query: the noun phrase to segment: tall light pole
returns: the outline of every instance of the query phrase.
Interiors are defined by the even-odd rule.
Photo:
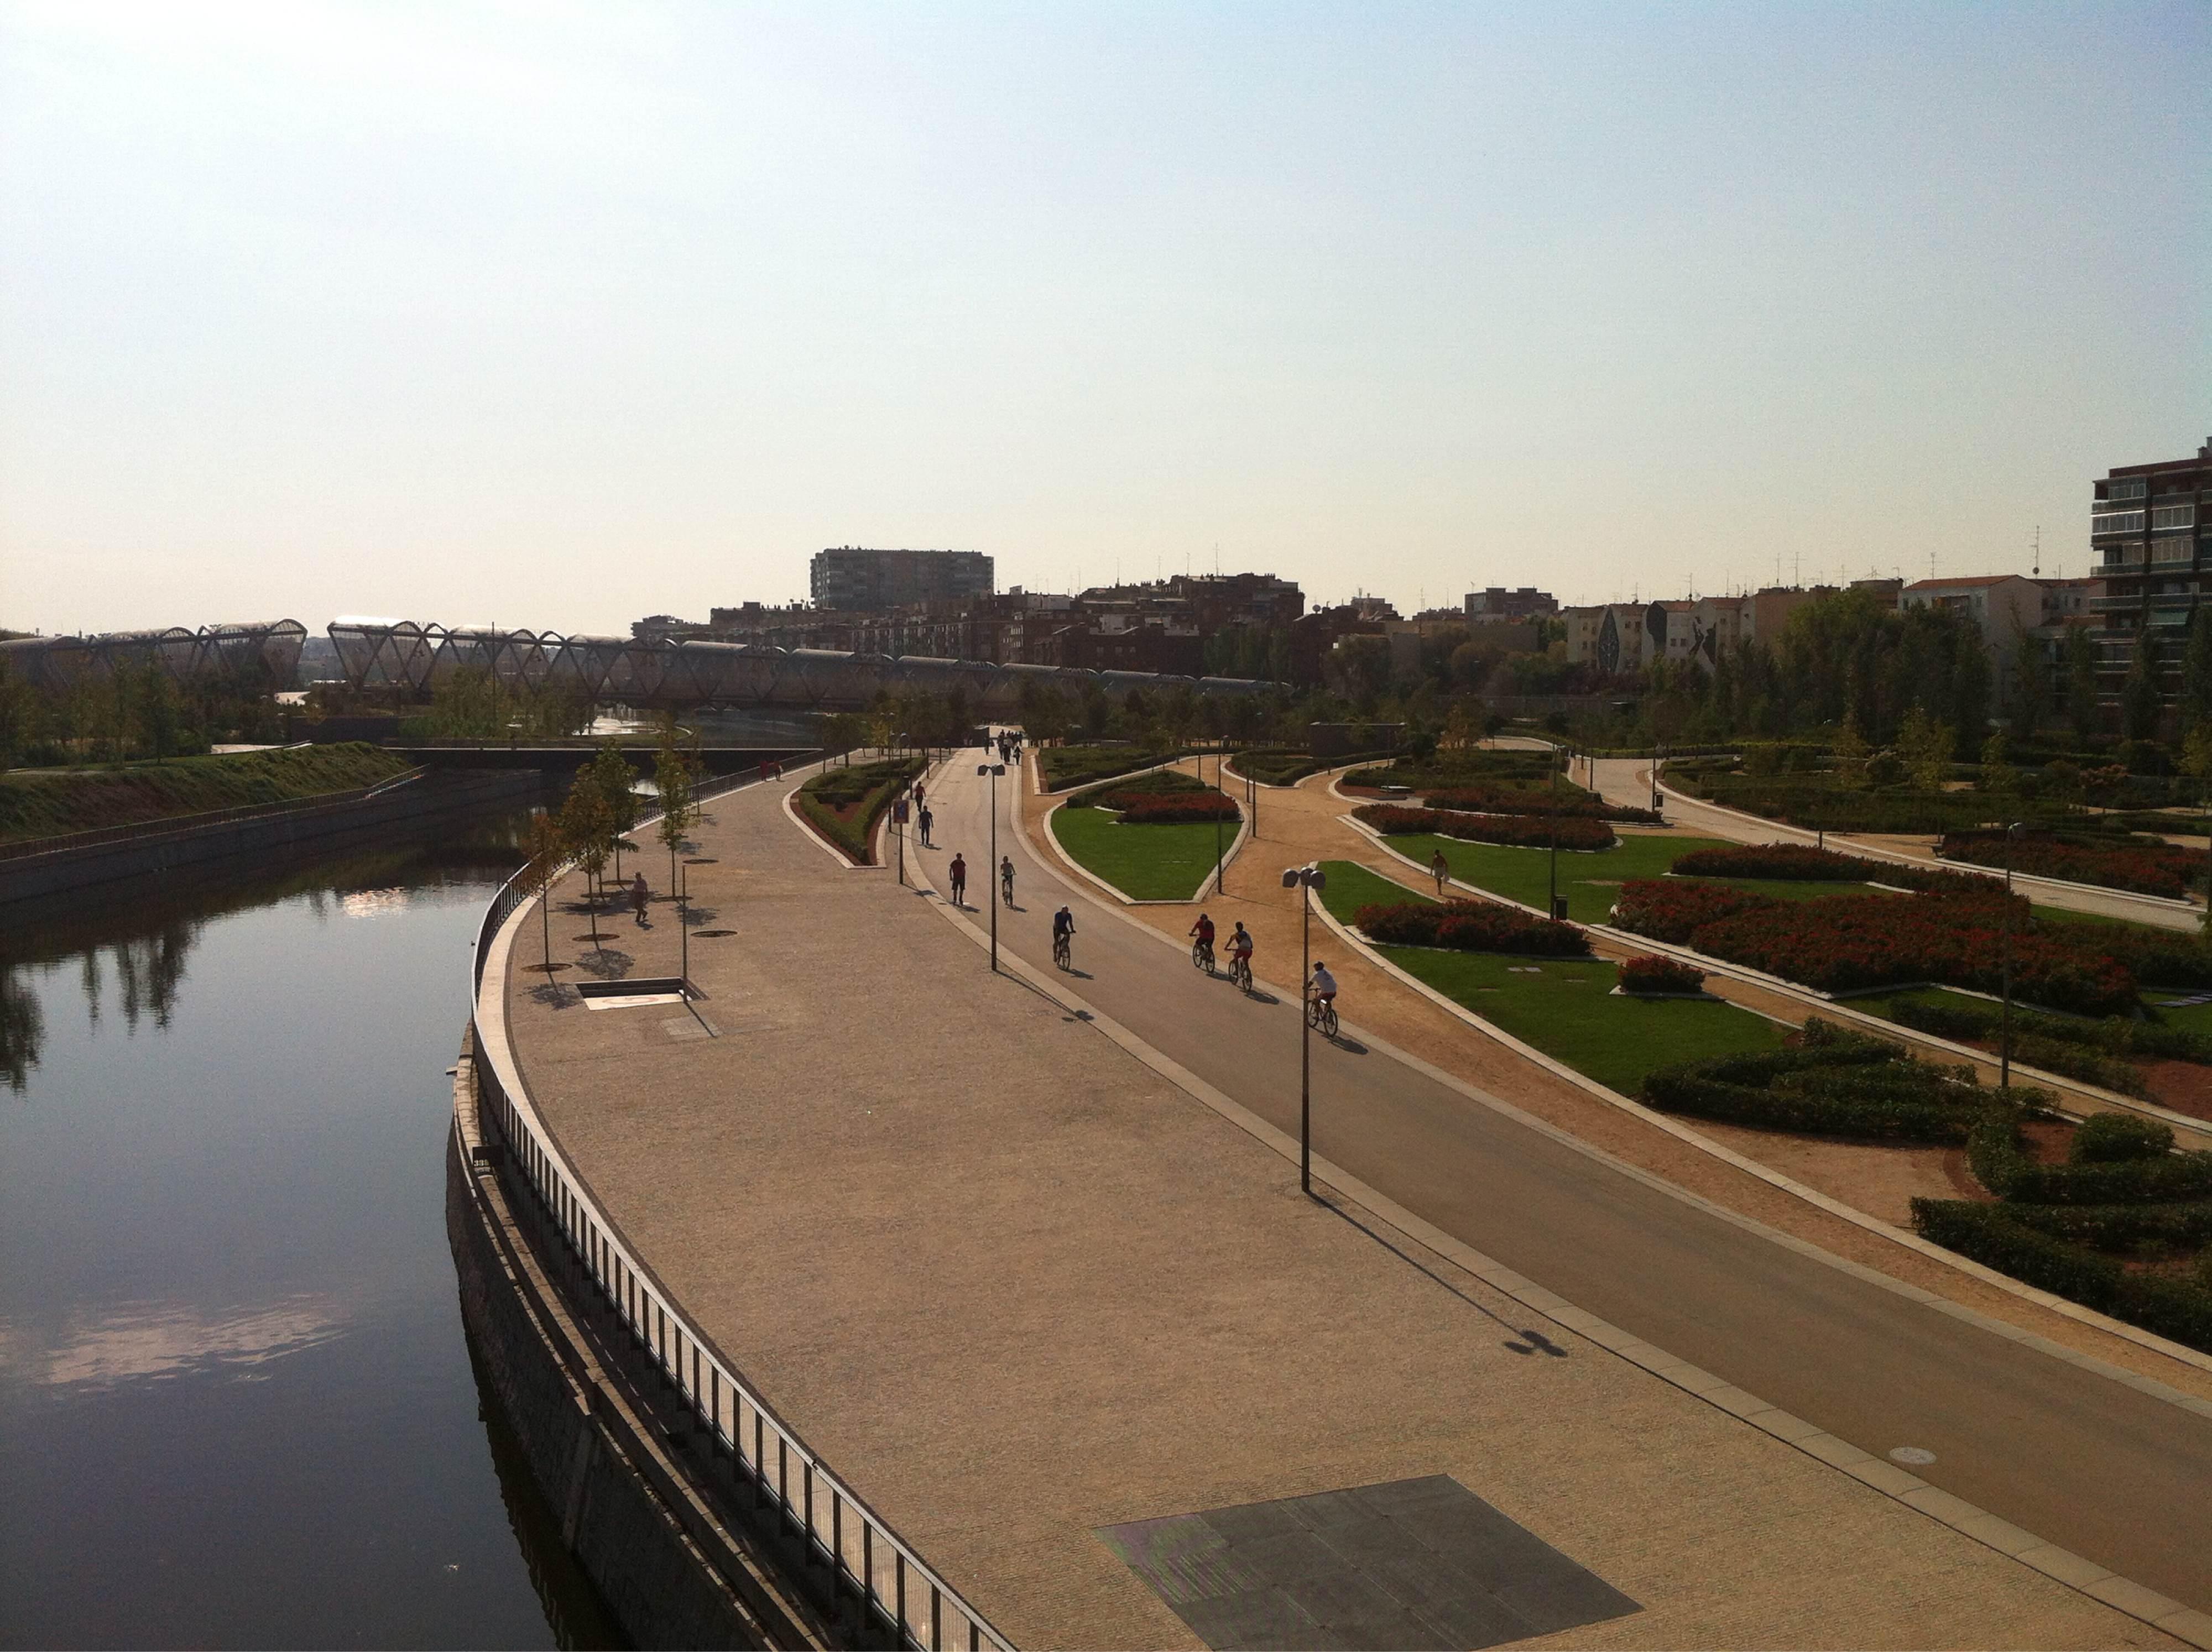
[[[1326,887],[1326,876],[1316,865],[1311,864],[1286,870],[1282,874],[1283,887],[1299,889],[1302,915],[1301,932],[1300,1011],[1301,1072],[1300,1122],[1300,1176],[1302,1191],[1310,1195],[1310,1021],[1306,1005],[1307,981],[1310,973],[1310,950],[1311,892]]]
[[[1558,823],[1558,791],[1559,748],[1553,747],[1550,771],[1550,790],[1551,809],[1549,822],[1550,843],[1549,858],[1549,897],[1547,915],[1555,920],[1559,917],[1557,888]]]
[[[991,847],[988,889],[1000,878],[1000,860],[997,841],[996,779],[1006,773],[1005,764],[984,764],[978,765],[977,774],[988,777],[991,820]],[[988,897],[991,904],[991,967],[994,972],[998,972],[998,911],[1002,898],[998,890]]]
[[[2007,829],[2007,857],[2005,871],[2006,908],[2002,937],[2002,988],[2000,1060],[2000,1089],[2008,1089],[2011,1010],[2011,946],[2014,913],[2012,902],[2014,847],[2025,832],[2025,823],[2012,823]]]
[[[1214,883],[1217,899],[1224,898],[1222,885],[1224,853],[1222,841],[1223,822],[1217,811],[1215,817],[1216,829],[1217,865]],[[1216,756],[1217,780],[1216,791],[1226,796],[1222,787],[1223,760],[1220,746],[1217,744]],[[1202,757],[1200,765],[1202,776]]]

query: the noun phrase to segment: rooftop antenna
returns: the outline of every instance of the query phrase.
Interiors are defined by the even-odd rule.
[[[1936,551],[1935,548],[1931,547],[1929,557],[1929,578],[1932,582],[1936,577]]]
[[[1802,588],[1802,550],[1793,552],[1792,570],[1792,588]]]
[[[2040,577],[2040,561],[2039,541],[2040,531],[2039,523],[2034,529],[2032,550],[2033,562],[2032,571],[2034,576]]]

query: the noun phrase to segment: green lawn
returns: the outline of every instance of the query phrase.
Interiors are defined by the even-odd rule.
[[[1733,1005],[1680,1000],[1643,1000],[1612,996],[1618,966],[1601,961],[1542,959],[1410,948],[1378,948],[1380,955],[1485,1019],[1577,1071],[1626,1095],[1637,1096],[1647,1072],[1674,1061],[1778,1047],[1787,1029]],[[1352,862],[1322,862],[1328,880],[1322,898],[1330,914],[1348,925],[1360,905],[1429,900]]]
[[[1557,857],[1559,892],[1568,897],[1570,919],[1581,923],[1604,923],[1624,882],[1666,875],[1675,859],[1696,850],[1726,846],[1715,840],[1688,837],[1627,835],[1611,850],[1584,853],[1560,852]],[[1438,835],[1417,834],[1388,838],[1390,847],[1425,867],[1436,850],[1442,847],[1455,878],[1540,910],[1547,906],[1550,850],[1480,844]]]
[[[1122,825],[1110,811],[1062,806],[1051,816],[1052,829],[1060,846],[1078,863],[1133,900],[1194,900],[1202,881],[1210,878],[1216,862],[1217,830],[1212,823]],[[1237,823],[1224,822],[1218,839],[1223,853],[1235,842]]]
[[[1479,1016],[1576,1071],[1626,1096],[1640,1096],[1645,1075],[1658,1067],[1683,1060],[1778,1048],[1788,1029],[1722,1001],[1643,1000],[1612,995],[1618,967],[1598,960],[1537,959],[1413,948],[1382,948],[1381,956]]]

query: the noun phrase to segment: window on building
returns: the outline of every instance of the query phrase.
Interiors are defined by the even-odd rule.
[[[2106,499],[2112,501],[2142,499],[2146,496],[2148,484],[2144,478],[2128,479],[2108,482],[2106,489]]]
[[[2143,531],[2147,513],[2139,508],[2134,510],[2101,513],[2093,515],[2092,533],[2097,535]]]
[[[2153,541],[2151,548],[2151,561],[2155,563],[2165,564],[2190,562],[2194,558],[2195,541],[2186,538]]]
[[[2195,506],[2191,504],[2158,507],[2150,513],[2150,525],[2154,530],[2191,527],[2195,525]]]
[[[2130,544],[2106,545],[2103,549],[2105,568],[2108,569],[2143,564],[2145,556],[2144,545],[2141,541]]]

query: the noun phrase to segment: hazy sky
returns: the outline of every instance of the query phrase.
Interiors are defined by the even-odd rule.
[[[2112,465],[2188,455],[2212,434],[2210,7],[1761,5],[924,5],[103,6],[65,0],[0,9],[0,624],[56,631],[347,612],[610,631],[645,613],[805,595],[808,556],[836,544],[981,549],[1032,589],[1219,564],[1296,577],[1311,595],[1454,602],[1470,584],[1543,585],[1569,601],[1714,590],[1783,574],[2024,571],[2039,522],[2045,571],[2085,572],[2087,483]]]

